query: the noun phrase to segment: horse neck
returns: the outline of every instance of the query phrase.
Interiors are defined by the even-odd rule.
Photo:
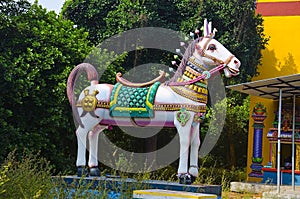
[[[203,79],[205,80],[196,81],[193,83],[180,86],[171,86],[171,89],[178,94],[193,101],[206,104],[207,102],[208,97],[207,80]],[[186,82],[194,79],[200,76],[204,71],[208,70],[203,66],[200,67],[200,63],[197,63],[197,60],[192,57],[190,57],[186,63],[185,68],[184,66],[184,71],[181,76],[180,76],[174,81],[179,82]]]
[[[186,82],[190,80],[196,79],[197,77],[201,76],[204,71],[208,71],[209,69],[205,64],[194,56],[191,56],[186,63],[186,65],[184,71],[181,76],[176,79],[175,81],[178,82]],[[187,85],[184,87],[189,87],[194,90],[196,91],[200,88],[207,88],[207,80],[203,79],[205,80],[201,80],[192,84]]]

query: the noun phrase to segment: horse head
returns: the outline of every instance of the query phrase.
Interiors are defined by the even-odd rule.
[[[204,36],[199,38],[194,41],[195,43],[195,50],[193,54],[194,57],[202,63],[205,67],[210,68],[222,65],[224,66],[224,73],[226,77],[230,77],[235,76],[239,74],[239,68],[241,64],[241,63],[229,50],[224,47],[221,43],[214,39],[214,37],[216,30],[212,30],[211,22],[207,23],[207,21],[205,18],[204,23],[204,28],[203,34]]]

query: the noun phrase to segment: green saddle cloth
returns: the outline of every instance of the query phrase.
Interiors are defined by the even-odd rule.
[[[160,82],[155,82],[152,86],[139,88],[124,86],[119,83],[115,84],[110,98],[110,116],[115,117],[128,117],[145,118],[149,118],[154,117],[153,105],[154,103],[155,97],[157,90],[160,85]]]

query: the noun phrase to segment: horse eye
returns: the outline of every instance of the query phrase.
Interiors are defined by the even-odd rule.
[[[213,50],[211,51],[216,50],[216,48],[215,44],[211,44],[209,45],[207,50]]]

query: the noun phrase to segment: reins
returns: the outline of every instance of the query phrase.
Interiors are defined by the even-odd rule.
[[[209,71],[205,71],[198,77],[192,80],[191,80],[184,82],[171,82],[170,81],[169,86],[179,86],[190,85],[195,83],[201,80],[210,78],[210,77],[214,75],[225,68],[226,66],[226,64],[222,64],[214,68]]]

